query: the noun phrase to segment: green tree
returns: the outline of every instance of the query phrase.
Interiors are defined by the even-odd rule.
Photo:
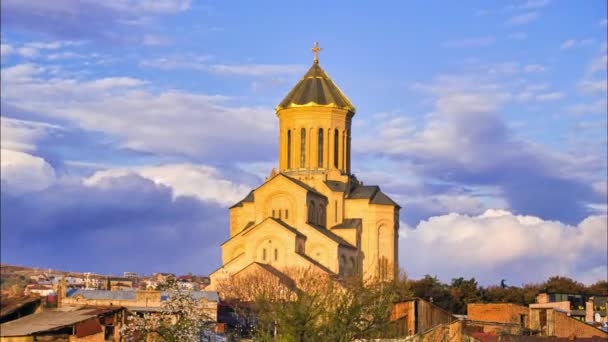
[[[477,303],[481,301],[481,297],[476,280],[473,278],[466,280],[462,277],[452,279],[452,282],[450,286],[449,292],[452,298],[452,304],[451,311],[456,314],[466,314],[467,304],[472,303]]]
[[[545,281],[542,285],[542,290],[552,293],[584,294],[586,290],[585,285],[567,277],[554,276]]]
[[[426,274],[425,277],[419,280],[411,281],[411,289],[414,296],[418,297],[431,302],[448,311],[451,311],[453,304],[453,299],[446,284],[442,283],[435,277]]]

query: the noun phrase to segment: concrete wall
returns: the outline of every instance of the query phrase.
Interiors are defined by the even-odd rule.
[[[433,304],[418,298],[411,300],[394,304],[391,314],[391,320],[397,323],[396,329],[404,336],[422,333],[442,324],[449,323],[456,319],[448,312],[440,308]]]
[[[554,324],[553,329],[554,336],[559,337],[566,337],[587,338],[596,336],[601,337],[608,338],[608,334],[596,328],[578,320],[568,316],[565,312],[555,311],[553,313]]]
[[[492,303],[488,304],[467,304],[467,316],[468,320],[506,323],[509,323],[521,325],[523,319],[524,327],[529,327],[529,309],[526,307],[509,303]]]

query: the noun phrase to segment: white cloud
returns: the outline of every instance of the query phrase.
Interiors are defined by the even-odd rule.
[[[483,36],[481,37],[477,37],[461,39],[447,41],[442,44],[443,47],[452,48],[480,47],[485,46],[491,45],[495,43],[496,39],[494,36]]]
[[[446,278],[460,276],[472,276],[485,281],[498,281],[502,278],[530,281],[531,275],[536,281],[557,274],[593,281],[602,280],[602,276],[598,277],[595,268],[606,263],[607,220],[606,216],[591,216],[574,227],[555,221],[547,221],[538,217],[516,215],[504,210],[488,210],[481,215],[469,216],[454,213],[430,218],[422,222],[414,230],[401,228],[399,242],[401,265],[412,275],[418,277],[430,272],[441,275]],[[534,274],[522,272],[522,268],[527,268],[532,260],[534,264]],[[596,275],[592,280],[584,277],[590,274]]]
[[[520,6],[518,7],[521,9],[528,9],[541,8],[547,6],[550,2],[550,0],[528,0],[528,1]]]
[[[2,148],[0,151],[0,178],[2,182],[2,190],[11,193],[18,194],[27,192],[38,191],[46,188],[53,184],[56,179],[55,171],[44,159],[24,152],[14,151]]]
[[[2,148],[19,151],[32,151],[36,150],[36,142],[41,139],[63,129],[59,126],[41,122],[22,120],[1,116],[0,119],[0,144]]]
[[[532,64],[525,66],[524,71],[528,73],[532,73],[543,72],[546,70],[546,67],[542,65],[538,64]]]
[[[259,146],[268,146],[274,142],[276,119],[271,108],[233,106],[228,104],[229,99],[225,96],[200,94],[177,91],[151,92],[144,81],[127,77],[116,77],[85,81],[77,79],[56,77],[46,78],[44,69],[28,64],[3,69],[2,74],[3,101],[25,110],[68,120],[87,130],[100,131],[121,139],[123,147],[141,151],[195,156],[212,155],[225,155],[228,150],[250,159],[254,153],[261,153]],[[255,145],[251,144],[251,136],[259,137]],[[221,151],[216,148],[222,146]]]
[[[593,39],[587,38],[589,39],[583,39],[579,40],[571,39],[565,40],[560,46],[561,49],[568,49],[576,47],[580,47],[589,46],[594,43],[594,39]]]
[[[578,83],[577,88],[582,92],[588,94],[601,93],[606,94],[608,91],[608,87],[607,80],[605,79],[603,80],[584,80]]]
[[[607,69],[608,59],[608,55],[604,54],[604,55],[598,57],[593,60],[592,61],[589,66],[587,71],[590,75],[591,74],[598,72],[605,72]]]
[[[553,92],[549,93],[539,94],[535,96],[536,100],[541,101],[552,101],[560,99],[564,96],[564,94],[560,92]]]
[[[521,14],[510,17],[507,21],[506,24],[512,26],[519,25],[523,25],[531,22],[535,20],[540,16],[537,12],[529,12],[527,13]]]
[[[149,68],[154,68],[164,70],[189,70],[187,69],[196,70],[208,70],[208,63],[212,58],[212,56],[205,56],[193,55],[191,56],[173,56],[150,59],[145,59],[139,62],[139,66]]]
[[[12,46],[8,44],[3,43],[1,44],[0,45],[0,56],[5,57],[15,52],[15,50]]]
[[[606,27],[608,24],[608,19],[604,18],[605,19],[600,20],[599,25],[602,27]]]
[[[603,98],[590,103],[581,103],[570,106],[567,108],[569,112],[579,115],[592,114],[602,113],[603,114],[607,114],[608,103],[606,99],[607,98]]]
[[[143,36],[142,41],[143,45],[150,46],[160,46],[169,44],[171,41],[168,37],[159,35],[157,35],[147,34]]]
[[[219,74],[227,75],[250,76],[271,76],[302,73],[304,71],[304,67],[299,65],[274,65],[270,64],[266,65],[262,64],[252,64],[234,65],[216,64],[209,67],[210,71]]]
[[[514,40],[523,40],[527,39],[528,36],[527,33],[523,32],[515,32],[508,35],[508,38]]]
[[[22,57],[31,58],[37,57],[39,54],[38,50],[34,48],[30,47],[22,47],[16,49],[16,53],[22,56]]]
[[[563,49],[567,49],[573,47],[576,43],[576,41],[572,39],[570,39],[563,42],[560,47]]]
[[[124,168],[118,168],[95,172],[95,174],[84,181],[85,185],[96,186],[103,184],[103,179],[119,177],[134,173],[158,183],[172,188],[174,197],[181,196],[193,196],[204,202],[213,202],[223,206],[228,206],[234,204],[243,198],[251,189],[248,185],[239,184],[225,178],[220,170],[211,166],[190,164],[168,164],[167,165],[140,167],[132,168],[128,169]]]

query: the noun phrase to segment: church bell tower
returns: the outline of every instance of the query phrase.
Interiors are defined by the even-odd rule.
[[[312,49],[314,56],[313,65],[303,77],[276,108],[276,113],[280,122],[280,133],[279,170],[283,173],[295,176],[304,175],[325,174],[331,170],[337,170],[344,175],[350,174],[351,152],[351,120],[355,113],[355,108],[348,99],[319,65],[318,54],[321,50],[316,42]]]

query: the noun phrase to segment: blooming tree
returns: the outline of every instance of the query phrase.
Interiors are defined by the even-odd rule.
[[[169,286],[166,291],[167,295],[167,299],[161,303],[160,311],[140,314],[132,314],[128,316],[122,331],[127,341],[138,341],[142,340],[155,341],[164,341],[168,342],[179,341],[189,342],[192,341],[200,341],[202,333],[207,330],[213,330],[215,323],[213,319],[206,313],[204,305],[200,300],[195,299],[190,291],[180,290],[176,283]]]

